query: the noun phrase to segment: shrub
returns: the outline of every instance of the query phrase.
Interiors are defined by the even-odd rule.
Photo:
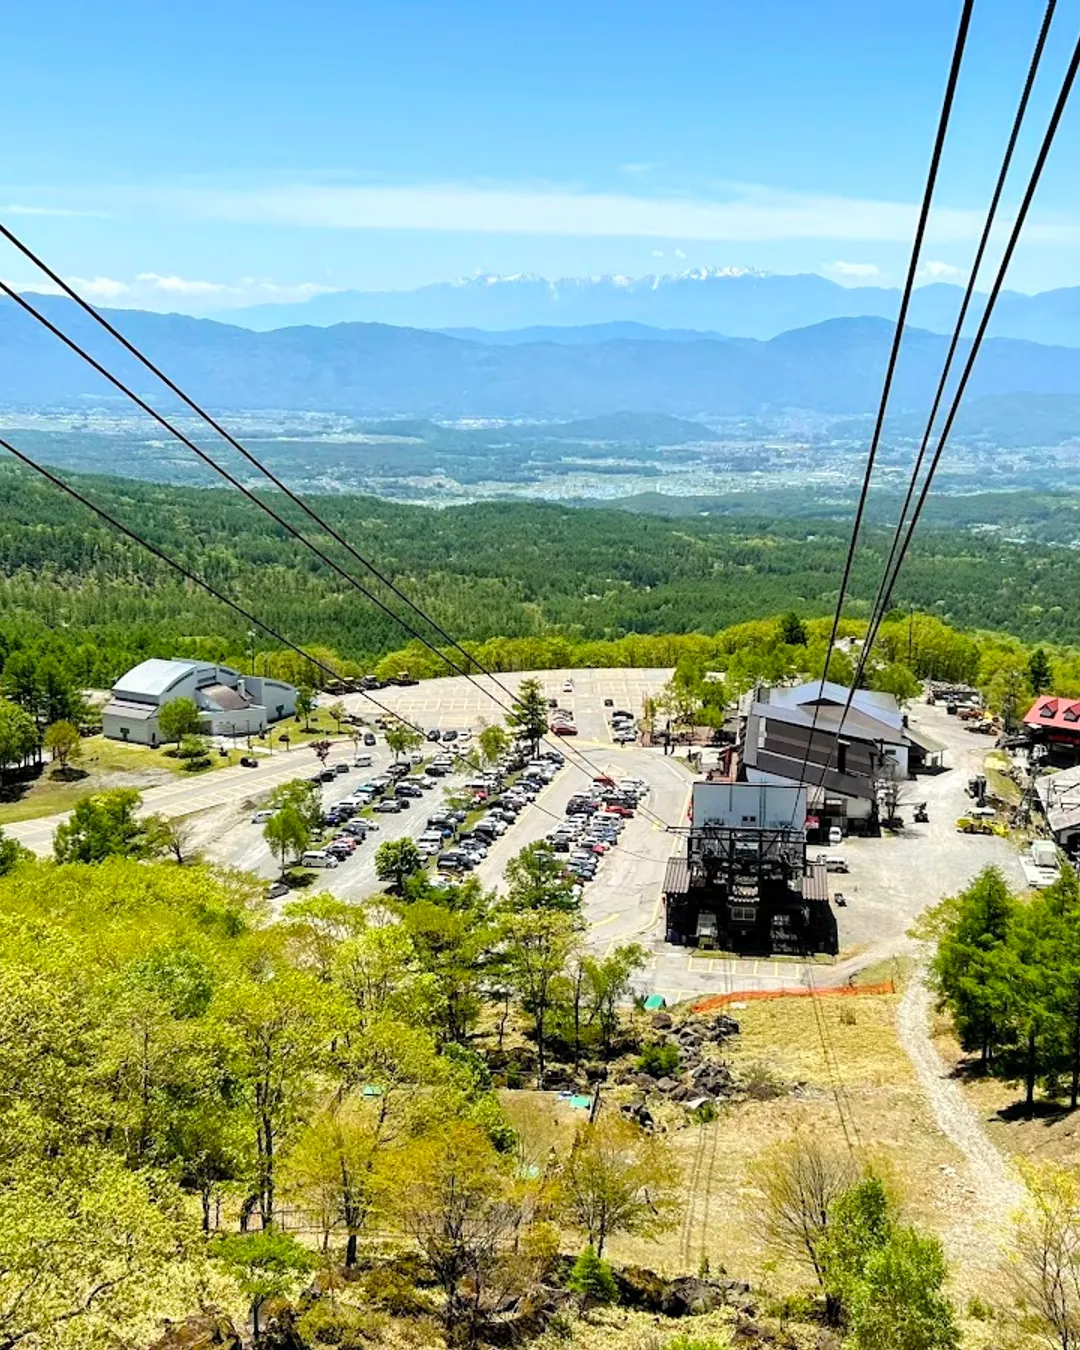
[[[679,1053],[676,1046],[656,1043],[643,1046],[642,1053],[636,1064],[637,1071],[648,1074],[657,1078],[669,1076],[677,1072],[679,1064]]]
[[[406,1273],[390,1266],[378,1266],[367,1272],[363,1280],[364,1294],[371,1304],[395,1316],[414,1316],[431,1311],[431,1305],[428,1299],[419,1291]]]
[[[566,1286],[581,1297],[585,1303],[604,1304],[615,1302],[617,1298],[617,1288],[610,1266],[598,1256],[593,1246],[588,1246],[575,1261]]]
[[[296,1329],[305,1346],[318,1347],[335,1347],[339,1350],[365,1350],[385,1332],[389,1319],[386,1314],[358,1308],[342,1302],[319,1299],[303,1312],[298,1321]]]

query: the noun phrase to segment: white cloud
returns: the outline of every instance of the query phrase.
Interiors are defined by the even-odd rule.
[[[966,275],[965,269],[942,261],[931,260],[923,264],[920,270],[925,275],[936,279],[960,277]]]
[[[61,207],[34,205],[15,202],[0,206],[0,218],[14,216],[44,217],[95,218],[107,218],[104,212],[92,210],[84,210]]]
[[[663,250],[653,249],[650,255],[654,258],[664,258],[665,254]]]
[[[676,248],[673,255],[680,259],[686,259],[687,255],[682,249]]]
[[[143,272],[136,275],[136,280],[160,291],[172,294],[192,296],[209,295],[217,295],[236,289],[224,284],[201,280],[188,279],[173,275],[163,275],[152,272]]]
[[[842,276],[862,278],[874,277],[881,275],[881,269],[874,263],[862,263],[839,260],[824,265],[824,270]]]
[[[130,287],[125,282],[107,277],[96,277],[89,279],[73,276],[65,278],[69,284],[84,297],[102,299],[115,299],[130,292]]]
[[[649,173],[656,168],[655,163],[649,162],[629,162],[620,166],[620,172],[631,175],[640,175]]]
[[[821,239],[910,244],[917,216],[914,204],[783,192],[758,185],[732,184],[713,201],[699,196],[660,196],[615,192],[590,193],[542,185],[495,186],[454,183],[355,186],[299,183],[252,189],[180,188],[132,189],[123,194],[123,202],[197,219],[321,229],[446,231],[580,237],[642,237],[727,242]],[[983,217],[976,211],[942,208],[932,215],[928,236],[937,243],[965,242],[978,237]],[[1031,224],[1025,232],[1028,242],[1080,242],[1080,223],[1061,221]]]

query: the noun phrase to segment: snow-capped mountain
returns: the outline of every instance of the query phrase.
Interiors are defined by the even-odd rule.
[[[631,277],[617,274],[548,279],[528,272],[478,275],[400,292],[343,291],[316,296],[302,304],[261,306],[229,313],[229,321],[257,330],[300,325],[327,326],[342,322],[364,321],[438,330],[511,330],[623,326],[632,338],[634,325],[767,340],[781,333],[838,318],[895,318],[900,292],[885,287],[843,287],[817,274],[782,275],[737,266],[708,266],[675,273]],[[1004,291],[999,300],[990,333],[1045,343],[1080,346],[1080,287],[1033,295]],[[951,331],[962,295],[960,286],[934,283],[916,290],[908,320],[912,325],[940,333]]]

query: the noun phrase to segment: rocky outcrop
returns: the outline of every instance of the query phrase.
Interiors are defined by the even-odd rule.
[[[243,1350],[242,1339],[231,1320],[223,1315],[209,1313],[194,1315],[178,1323],[167,1322],[162,1336],[150,1346],[150,1350]]]

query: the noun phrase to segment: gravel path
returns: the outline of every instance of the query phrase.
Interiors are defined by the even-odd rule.
[[[970,1175],[973,1197],[988,1228],[999,1231],[1010,1216],[1024,1201],[1024,1188],[987,1135],[978,1115],[964,1098],[959,1084],[951,1078],[930,1037],[931,993],[925,981],[925,970],[920,967],[914,974],[899,1006],[897,1022],[899,1040],[911,1060],[940,1130],[964,1156]]]

